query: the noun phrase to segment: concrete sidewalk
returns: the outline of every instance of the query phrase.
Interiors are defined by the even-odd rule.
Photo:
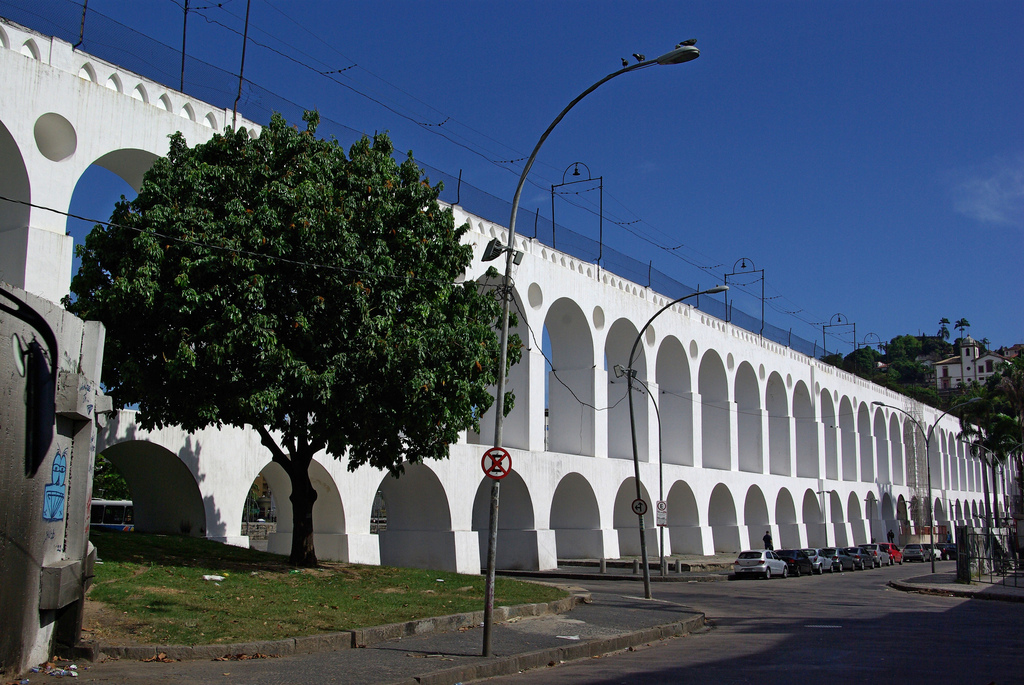
[[[617,559],[601,560],[597,559],[559,560],[557,569],[539,571],[505,570],[498,573],[507,577],[546,579],[570,579],[575,582],[603,580],[643,581],[638,556]],[[649,562],[650,582],[709,582],[727,580],[732,571],[736,555],[732,553],[712,556],[678,555],[666,558],[664,575],[658,561],[653,559]]]
[[[967,584],[957,582],[955,571],[943,571],[937,573],[918,576],[904,580],[895,580],[888,582],[891,587],[904,591],[979,599],[984,599],[1015,602],[1024,602],[1024,578],[1017,578],[1017,586],[1012,585],[1014,581],[1011,577],[1008,583],[986,583],[974,582]]]
[[[275,685],[284,683],[413,684],[448,685],[479,678],[508,674],[577,659],[593,657],[705,629],[704,614],[666,601],[642,599],[642,585],[629,583],[621,594],[601,594],[595,597],[580,588],[573,588],[574,598],[558,606],[526,605],[495,625],[492,632],[492,657],[482,657],[481,612],[362,630],[346,640],[348,633],[298,640],[259,644],[196,648],[149,647],[124,653],[121,659],[102,658],[93,664],[85,660],[56,662],[56,666],[67,671],[73,662],[79,682],[141,685],[174,683],[180,685],[216,682]],[[29,684],[52,682],[52,676],[41,672],[27,674],[22,682]],[[248,657],[222,659],[237,653]],[[169,660],[178,657],[191,660]]]

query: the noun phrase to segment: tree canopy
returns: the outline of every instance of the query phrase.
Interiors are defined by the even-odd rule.
[[[479,416],[494,402],[488,388],[497,382],[499,342],[494,327],[502,307],[491,291],[463,278],[473,250],[459,241],[469,226],[455,227],[452,212],[437,205],[439,190],[424,179],[411,154],[399,164],[386,134],[360,140],[346,154],[337,141],[316,138],[317,113],[307,113],[305,131],[290,126],[277,114],[254,140],[243,130],[214,135],[208,142],[189,148],[181,134],[172,135],[169,154],[153,163],[136,198],[117,203],[109,225],[96,225],[79,251],[82,261],[67,307],[81,317],[103,321],[108,331],[103,380],[118,406],[139,404],[139,422],[146,427],[176,424],[190,431],[213,425],[252,426],[291,479],[294,522],[292,562],[307,565],[317,563],[312,547],[312,502],[317,498],[307,476],[310,459],[321,450],[347,459],[349,470],[365,464],[399,473],[404,463],[445,457],[462,429],[479,429]],[[519,340],[512,336],[509,363],[519,360]]]

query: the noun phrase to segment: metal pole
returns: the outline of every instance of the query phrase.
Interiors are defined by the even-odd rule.
[[[237,106],[241,96],[243,82],[244,66],[249,20],[249,12],[251,4],[251,0],[247,0],[247,6],[246,13],[243,36],[243,43],[241,57],[238,92],[233,105],[232,130],[236,130]]]
[[[883,406],[902,413],[912,421],[925,438],[926,448],[926,463],[928,498],[928,516],[931,551],[930,555],[931,561],[931,572],[935,574],[934,535],[934,503],[932,497],[930,442],[934,430],[944,417],[956,409],[981,400],[982,398],[975,397],[952,406],[940,415],[926,432],[920,422],[908,412],[900,408],[878,401],[871,402],[875,406]]]
[[[637,440],[636,435],[634,406],[632,398],[632,382],[636,371],[632,368],[636,352],[644,334],[654,320],[672,306],[692,297],[697,297],[702,294],[728,291],[728,287],[723,285],[712,288],[706,291],[698,291],[676,299],[665,305],[654,314],[640,330],[630,352],[626,371],[627,375],[627,391],[629,395],[629,409],[634,468],[636,480],[636,496],[638,500],[642,499]],[[647,550],[644,517],[638,514],[641,551],[643,557],[645,598],[651,599],[650,577],[647,565]]]
[[[829,547],[828,538],[828,516],[827,501],[825,497],[825,493],[823,491],[823,509],[825,516],[825,531],[824,529],[825,537],[825,547]]]
[[[81,21],[80,26],[80,33],[78,42],[73,46],[73,50],[77,50],[82,44],[84,40],[84,28],[85,22],[88,3],[88,0],[85,0],[83,4],[83,8]]]
[[[663,455],[662,428],[658,403],[651,392],[649,386],[638,378],[637,382],[641,384],[650,399],[655,410],[658,423],[658,434],[659,448],[658,452],[659,478],[659,501],[664,501]],[[659,567],[661,576],[667,576],[667,570],[665,562],[664,541],[664,526],[658,525],[659,537]],[[654,513],[657,521],[657,512]]]
[[[660,408],[648,389],[648,395],[650,396],[655,409],[658,423],[658,434],[659,448],[658,452],[659,466],[659,502],[665,501],[664,490],[663,463],[663,442],[662,425],[660,417]],[[664,535],[664,530],[667,524],[667,519],[664,525],[658,526],[659,530],[659,553],[660,575],[667,576],[667,570],[665,564]]]
[[[930,551],[931,573],[935,573],[934,523],[934,504],[932,496],[931,464],[930,449],[930,441],[932,434],[932,430],[929,430],[926,439],[926,457],[927,471],[928,493],[929,532],[930,540]]]
[[[516,218],[520,199],[526,179],[543,144],[552,131],[570,110],[585,97],[609,80],[625,73],[657,64],[675,64],[694,59],[699,56],[699,51],[691,45],[680,47],[654,60],[645,61],[625,67],[602,78],[584,91],[574,99],[558,114],[539,139],[524,166],[513,197],[509,225],[508,247],[504,283],[501,291],[503,298],[497,391],[496,389],[494,447],[501,447],[503,435],[504,394],[506,382],[506,373],[511,281],[515,244]],[[488,558],[488,564],[485,585],[483,656],[491,656],[491,626],[493,622],[494,564],[497,533],[498,489],[492,486],[492,500]]]
[[[598,265],[600,265],[603,255],[603,175],[599,179],[599,244]]]
[[[834,493],[834,490],[822,490],[817,493],[822,495],[822,505],[824,514],[825,526],[825,547],[829,547],[828,536],[828,502],[825,495]]]
[[[630,367],[627,371],[627,390],[630,415],[632,447],[634,458],[634,469],[636,492],[636,500],[642,500],[641,484],[638,457],[638,451],[635,424],[633,419],[634,411],[632,392],[632,385],[634,370]],[[644,515],[640,512],[638,516],[640,539],[640,547],[644,586],[644,594],[646,599],[652,599],[651,585],[646,540]]]
[[[186,46],[187,22],[187,17],[189,10],[189,4],[190,0],[185,0],[184,7],[183,30],[182,42],[181,59],[180,84],[179,92],[184,92],[184,76],[185,68]]]
[[[485,604],[484,609],[485,619],[483,629],[483,656],[491,656],[491,644],[493,621],[495,572],[496,566],[496,553],[498,526],[499,492],[500,480],[492,480],[490,504],[490,511],[487,558],[487,568],[485,580]]]

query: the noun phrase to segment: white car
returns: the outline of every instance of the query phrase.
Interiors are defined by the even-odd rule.
[[[774,575],[780,576],[784,578],[788,576],[788,570],[786,562],[777,557],[771,550],[750,550],[740,552],[737,559],[734,563],[734,572],[737,577],[753,575],[760,576],[769,579]]]

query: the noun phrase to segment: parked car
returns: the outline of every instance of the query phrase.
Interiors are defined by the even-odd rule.
[[[891,543],[879,543],[879,547],[884,548],[890,556],[892,562],[897,563],[901,565],[903,562],[903,555],[901,550],[895,545]]]
[[[862,570],[873,567],[873,560],[870,554],[858,547],[849,547],[844,550],[847,555],[854,559],[855,563],[855,571],[859,565],[859,570]]]
[[[957,556],[957,549],[955,543],[944,543],[938,546],[941,550],[941,560],[956,560]]]
[[[825,557],[819,554],[819,550],[814,548],[809,548],[801,550],[806,554],[812,565],[813,573],[822,575],[826,566],[831,566],[831,561],[830,559],[826,561]]]
[[[932,550],[927,544],[913,543],[908,543],[903,549],[903,558],[907,561],[928,561],[932,559]]]
[[[740,552],[737,559],[734,563],[734,572],[737,577],[756,575],[769,579],[775,574],[784,578],[788,576],[788,565],[778,557],[770,550],[748,550]]]
[[[861,548],[871,553],[875,559],[875,565],[878,567],[892,565],[893,561],[888,553],[881,545],[874,543],[861,545]]]
[[[830,572],[849,570],[851,571],[855,570],[858,564],[851,556],[847,554],[843,548],[820,548],[819,554],[830,561]]]
[[[789,574],[799,578],[805,571],[808,575],[813,573],[813,567],[807,554],[801,549],[783,549],[781,550],[776,550],[774,554],[787,563]]]

